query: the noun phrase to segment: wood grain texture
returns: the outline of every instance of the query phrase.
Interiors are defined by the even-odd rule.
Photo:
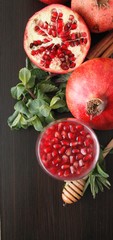
[[[110,154],[106,161],[107,171],[109,172],[112,185],[111,189],[99,194],[94,201],[88,190],[85,195],[78,203],[73,205],[64,207],[61,198],[63,183],[51,178],[43,172],[37,162],[35,154],[35,143],[38,135],[36,131],[32,129],[17,131],[11,131],[7,125],[7,118],[13,111],[13,106],[15,102],[11,97],[10,92],[10,88],[18,82],[18,72],[21,67],[24,67],[25,61],[25,54],[23,48],[23,35],[25,26],[29,17],[35,12],[45,6],[45,5],[38,2],[38,0],[26,0],[12,1],[5,0],[0,3],[1,12],[0,17],[0,85],[1,94],[0,95],[0,140],[1,146],[0,155],[0,207],[2,240],[70,240],[78,239],[79,240],[113,240],[113,165],[113,158]],[[100,142],[104,147],[108,143],[113,136],[113,131],[96,131],[98,137]]]

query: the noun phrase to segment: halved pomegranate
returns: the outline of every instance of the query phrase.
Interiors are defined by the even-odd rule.
[[[65,6],[58,4],[52,4],[35,13],[30,19],[27,24],[25,31],[24,38],[24,48],[26,53],[31,61],[37,66],[46,71],[56,73],[61,73],[59,74],[70,72],[74,70],[78,66],[82,63],[89,49],[90,45],[90,34],[88,29],[83,19],[78,14],[74,12],[69,8]]]

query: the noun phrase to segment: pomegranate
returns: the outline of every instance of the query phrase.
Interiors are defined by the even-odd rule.
[[[91,32],[95,32],[98,33],[107,31],[113,29],[113,0],[76,0],[72,0],[71,2],[71,6],[72,10],[73,10],[79,13],[83,17],[89,28]]]
[[[66,119],[62,119],[54,122],[47,126],[45,130],[41,135],[36,144],[36,153],[39,161],[41,165],[48,174],[60,180],[69,180],[81,178],[90,172],[95,165],[98,159],[99,150],[99,146],[98,141],[93,131],[86,126],[77,121],[73,118]]]
[[[39,1],[49,5],[50,4],[59,3],[63,4],[67,2],[67,0],[41,0]]]
[[[67,83],[66,90],[66,99],[68,107],[74,117],[81,120],[82,121],[87,124],[94,129],[103,130],[113,129],[113,59],[107,58],[100,58],[96,59],[89,60],[79,66],[71,75]]]
[[[30,19],[27,24],[25,31],[24,38],[24,48],[28,56],[33,63],[40,68],[49,72],[58,73],[65,73],[70,72],[82,63],[89,49],[90,45],[90,36],[89,31],[85,23],[81,17],[76,13],[75,13],[69,8],[65,6],[58,4],[52,4],[35,13]]]

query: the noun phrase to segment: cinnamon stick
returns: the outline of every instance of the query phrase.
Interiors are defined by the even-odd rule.
[[[113,31],[110,32],[101,40],[94,46],[91,48],[87,56],[87,59],[89,59],[101,57],[110,57],[110,56],[113,52]]]

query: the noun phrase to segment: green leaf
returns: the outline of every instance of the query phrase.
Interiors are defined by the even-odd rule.
[[[17,128],[18,130],[18,126],[21,118],[21,114],[19,112],[16,118],[15,118],[11,125],[11,128]]]
[[[43,130],[43,126],[39,118],[37,117],[32,123],[36,131],[42,131]]]
[[[54,121],[55,119],[53,116],[52,112],[48,113],[50,114],[45,118],[46,123],[49,123]]]
[[[12,128],[12,126],[13,122],[18,115],[18,111],[16,111],[8,118],[7,122],[9,127]]]
[[[29,109],[30,113],[34,114],[38,114],[39,113],[43,115],[45,117],[47,117],[49,114],[51,109],[50,108],[48,103],[47,103],[42,99],[34,99],[36,100],[32,100],[29,105]]]
[[[31,116],[27,108],[25,103],[23,101],[19,101],[15,104],[14,108],[15,110],[21,113],[27,115],[25,116],[30,117]]]
[[[28,83],[31,77],[31,73],[30,70],[29,70],[26,68],[22,68],[19,72],[19,78],[22,82],[24,86]]]
[[[39,87],[43,93],[47,93],[57,91],[58,89],[59,88],[55,86],[55,85],[47,83],[43,83],[39,85]]]
[[[65,101],[60,99],[59,97],[55,96],[54,96],[51,101],[50,104],[51,109],[57,109],[63,107],[65,107],[66,104]]]
[[[31,76],[31,77],[27,84],[26,83],[26,88],[29,89],[34,87],[35,83],[35,76]]]
[[[21,113],[20,123],[20,127],[24,128],[25,129],[29,128],[28,127],[27,121]]]
[[[42,80],[44,80],[49,74],[41,69],[37,68],[35,68],[31,70],[31,74],[35,76],[39,81]]]
[[[50,106],[51,107],[57,103],[60,99],[59,97],[55,96],[51,99]]]
[[[110,176],[105,172],[103,171],[101,167],[100,167],[98,163],[97,164],[97,169],[99,174],[105,178],[108,178]]]
[[[55,79],[55,82],[58,83],[59,82],[60,83],[67,82],[67,81],[69,78],[71,74],[72,73],[68,73],[66,74],[62,74],[57,77],[57,79]]]
[[[23,84],[21,83],[18,84],[14,87],[11,88],[11,94],[14,99],[20,100],[22,95],[24,92],[25,88]]]

